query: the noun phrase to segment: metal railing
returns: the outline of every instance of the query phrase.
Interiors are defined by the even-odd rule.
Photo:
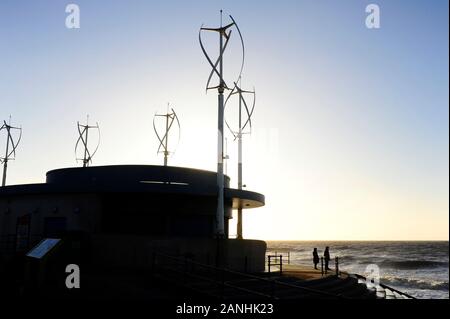
[[[324,267],[324,257],[320,257],[321,269],[321,275],[324,276],[324,274],[328,274],[328,270],[331,270],[326,268],[327,264]],[[339,257],[335,257],[335,275],[339,277],[340,276],[339,265]]]
[[[289,251],[284,255],[275,251],[276,252],[272,255],[267,255],[268,262],[267,264],[268,272],[271,273],[272,266],[279,266],[279,273],[282,274],[283,260],[283,258],[287,257],[287,264],[290,264],[290,251]],[[328,272],[329,269],[324,268],[324,257],[320,257],[321,265],[321,272],[322,276],[329,273]],[[336,276],[340,276],[339,265],[339,256],[335,257],[335,272]],[[275,260],[275,262],[271,261]]]
[[[330,298],[346,298],[338,294],[334,294],[311,288],[299,286],[283,282],[254,275],[217,267],[200,263],[188,258],[183,258],[167,255],[162,253],[154,252],[152,255],[152,275],[161,274],[164,272],[170,272],[181,276],[178,280],[174,276],[162,279],[174,281],[177,284],[181,284],[186,287],[198,292],[221,298],[225,297],[225,288],[243,292],[254,296],[272,299],[279,299],[278,293],[282,288],[294,289],[306,294],[320,296]],[[258,291],[256,290],[239,286],[239,284],[249,280],[254,280],[260,284]],[[217,288],[211,290],[214,292],[202,290],[198,286],[202,281],[211,285],[208,289]]]
[[[274,254],[276,255],[267,255],[268,261],[267,263],[269,276],[272,272],[273,274],[273,271],[271,271],[271,267],[276,266],[280,267],[279,268],[279,271],[276,272],[282,275],[283,269],[283,257],[282,255],[278,255]]]
[[[280,266],[279,270],[280,276],[282,273],[283,259],[283,255],[275,251],[275,255],[268,255],[268,270],[269,274],[272,272],[271,269],[272,266]],[[386,290],[389,290],[407,298],[416,299],[416,298],[406,293],[381,283],[379,283],[379,286]],[[334,271],[336,276],[339,277],[341,274],[339,264],[341,260],[339,256],[336,256],[334,260],[335,262],[335,267]],[[321,269],[321,276],[327,275],[329,270],[325,268],[324,261],[324,257],[320,257]],[[349,276],[353,276],[366,282],[367,282],[367,278],[361,275],[357,274],[348,274]],[[288,265],[290,262],[290,252],[287,253],[288,261]],[[273,264],[272,260],[279,261],[274,263]]]
[[[287,258],[287,264],[290,264],[290,251],[287,251],[287,252],[284,256],[283,253],[278,253],[278,251],[275,251],[274,255],[280,255]]]

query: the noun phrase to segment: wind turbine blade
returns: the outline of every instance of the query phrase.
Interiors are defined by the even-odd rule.
[[[100,129],[98,123],[96,123],[96,127],[92,127],[95,128],[97,128],[98,134],[98,141],[97,146],[92,155],[91,158],[95,155],[99,147],[100,143],[101,136],[100,133]]]
[[[179,128],[178,135],[178,140],[177,145],[175,149],[177,149],[180,141],[181,135],[181,128],[180,124],[179,119],[173,108],[172,107],[172,111],[174,115],[174,117],[176,120]]]
[[[163,144],[163,139],[162,141],[157,131],[155,123],[155,116],[153,119],[153,127],[156,135],[159,142],[160,143],[158,148],[157,151],[157,155],[160,151],[160,149]]]
[[[20,128],[16,128],[20,131],[19,136],[19,137],[16,143],[14,143],[12,138],[11,134],[9,134],[10,140],[13,148],[8,157],[12,155],[13,154],[15,158],[16,154],[16,151],[17,147],[19,144],[21,140],[22,136],[22,129]]]
[[[250,127],[250,132],[252,127],[251,120],[251,118],[253,114],[255,106],[256,100],[256,94],[257,93],[253,92],[253,103],[250,113],[249,111],[246,103],[244,99],[243,99],[245,107],[248,117],[248,118],[243,127],[244,129],[248,123]]]
[[[77,149],[78,145],[79,141],[80,142],[82,134],[84,134],[85,129],[84,128],[82,132],[80,129],[80,125],[78,121],[77,124],[77,126],[79,134],[79,138],[77,140],[75,147],[75,157],[77,157],[76,154]]]
[[[215,72],[219,77],[220,79],[220,74],[217,69],[217,65],[219,64],[220,60],[220,54],[216,61],[209,75],[206,86],[208,89],[212,76],[214,73]],[[223,48],[221,52],[222,57],[224,53],[229,41],[229,38],[227,38],[224,44]]]
[[[242,60],[240,72],[238,78],[238,79],[241,77],[244,65],[245,57],[245,48],[243,39],[242,34],[238,25],[232,16],[230,14],[230,17],[234,24],[235,25],[240,37],[242,48]]]
[[[216,68],[216,67],[212,62],[205,49],[203,45],[202,39],[201,36],[201,31],[202,29],[200,27],[199,36],[199,41],[201,49],[206,58],[210,65],[213,69],[213,70],[219,77],[220,79],[220,74]],[[208,84],[210,83],[207,83],[206,88],[206,92],[208,89]]]

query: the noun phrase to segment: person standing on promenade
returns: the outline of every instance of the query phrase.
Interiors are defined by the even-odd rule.
[[[330,256],[329,248],[327,245],[324,252],[325,269],[326,270],[332,270],[327,266],[329,266]]]
[[[313,253],[313,259],[314,267],[316,270],[317,268],[318,270],[317,265],[319,262],[319,257],[318,253],[317,248],[314,248]]]

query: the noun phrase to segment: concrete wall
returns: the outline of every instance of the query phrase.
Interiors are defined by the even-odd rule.
[[[15,235],[17,219],[28,214],[31,216],[31,223],[30,236],[40,236],[44,233],[45,217],[66,217],[67,231],[79,231],[94,232],[98,229],[100,222],[101,203],[96,195],[84,194],[72,194],[68,195],[60,194],[46,194],[44,195],[41,194],[37,195],[22,195],[19,197],[12,196],[7,199],[0,198],[0,238]]]
[[[157,240],[142,236],[96,235],[92,239],[93,262],[96,266],[103,267],[124,267],[150,269],[152,262],[152,258],[153,252],[174,256],[190,258],[198,262],[211,265],[216,267],[218,242],[213,239],[195,239],[185,238],[165,239]],[[244,272],[264,272],[265,264],[266,242],[258,240],[246,240],[226,239],[221,242],[220,248],[223,253],[221,260],[220,265],[233,270]],[[165,259],[157,257],[159,260]]]
[[[129,234],[102,234],[102,214],[108,214],[108,209],[102,204],[103,196],[92,194],[31,194],[16,196],[0,197],[0,254],[5,251],[3,241],[9,237],[8,248],[15,247],[15,238],[17,219],[26,215],[31,215],[30,228],[30,245],[34,245],[44,235],[45,219],[49,217],[66,217],[66,231],[81,231],[92,235],[93,260],[98,266],[117,267],[122,266],[147,268],[151,263],[152,253],[154,251],[176,256],[188,256],[199,262],[212,265],[217,265],[217,257],[218,245],[216,240],[209,238],[176,238],[154,239],[144,235],[140,236]],[[220,265],[240,271],[256,272],[264,271],[264,265],[266,246],[265,242],[254,240],[238,240],[230,239],[222,241],[220,248]]]

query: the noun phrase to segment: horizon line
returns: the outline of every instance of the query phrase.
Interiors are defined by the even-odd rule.
[[[341,239],[265,239],[263,240],[268,242],[273,241],[296,242],[302,241],[306,242],[310,241],[311,243],[312,241],[319,242],[327,242],[332,241],[339,242],[337,241],[346,242],[449,242],[449,239],[394,239]]]

